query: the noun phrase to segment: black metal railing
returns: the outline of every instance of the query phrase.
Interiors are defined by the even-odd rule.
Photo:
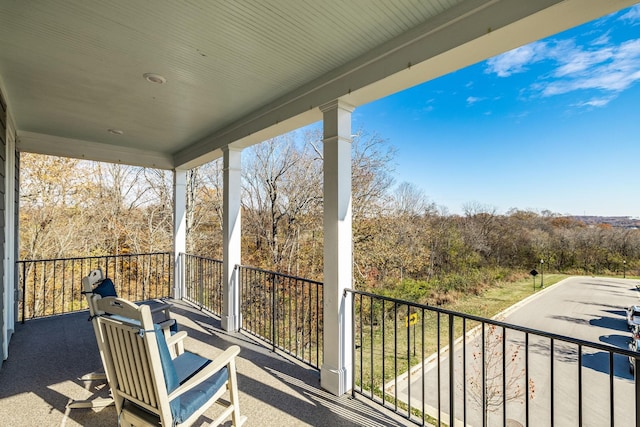
[[[173,282],[173,258],[171,252],[128,254],[38,260],[18,260],[19,285],[22,295],[19,305],[19,320],[23,322],[28,319],[83,310],[88,308],[82,292],[81,279],[94,269],[101,267],[105,275],[113,280],[118,295],[129,300],[136,301],[170,296]]]
[[[371,400],[417,424],[490,426],[587,425],[640,425],[640,382],[630,371],[638,363],[637,352],[601,343],[587,341],[365,292],[349,289],[344,293],[351,296],[353,323],[353,374],[352,393]],[[100,267],[114,281],[118,295],[133,301],[170,296],[173,282],[173,258],[171,252],[42,260],[24,260],[18,262],[23,297],[19,311],[21,320],[87,309],[80,281],[90,270]],[[245,266],[235,266],[239,285],[243,330],[271,345],[274,351],[281,351],[317,369],[323,363],[323,283]],[[221,316],[224,278],[222,261],[182,253],[184,268],[184,299]],[[625,343],[624,335],[608,335],[600,341]]]
[[[323,328],[322,306],[323,302],[323,287],[321,282],[301,278],[245,266],[237,266],[240,285],[242,324],[242,329],[272,345],[274,351],[279,350],[319,370],[322,362]]]
[[[348,290],[353,296],[354,375],[352,391],[372,400],[418,424],[491,426],[519,425],[526,426],[555,425],[640,426],[640,383],[630,371],[638,353],[629,350],[539,331],[506,323],[358,291]]]
[[[218,260],[194,255],[184,254],[180,254],[184,262],[184,292],[183,299],[209,311],[215,315],[221,316],[223,299],[223,262]]]

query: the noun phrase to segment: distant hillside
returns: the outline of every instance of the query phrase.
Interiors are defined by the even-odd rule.
[[[614,216],[610,217],[604,216],[573,216],[569,218],[580,221],[588,225],[610,224],[612,227],[629,228],[640,228],[640,219],[634,218],[627,216]]]

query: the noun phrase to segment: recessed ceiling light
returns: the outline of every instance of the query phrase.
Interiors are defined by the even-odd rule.
[[[112,134],[117,135],[119,136],[124,134],[123,130],[115,129],[110,128],[109,130],[108,128],[108,132]]]
[[[162,84],[166,83],[166,78],[158,74],[152,73],[146,73],[142,76],[149,82],[158,84]]]

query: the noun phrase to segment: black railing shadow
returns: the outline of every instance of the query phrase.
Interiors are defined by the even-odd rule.
[[[347,396],[337,397],[321,389],[319,371],[272,351],[268,345],[257,340],[252,336],[241,333],[230,333],[222,330],[220,320],[194,307],[185,307],[181,305],[174,308],[175,314],[187,318],[188,322],[180,324],[179,329],[186,331],[192,344],[196,344],[195,351],[206,346],[222,350],[233,344],[241,345],[240,358],[251,363],[253,368],[251,373],[242,369],[243,364],[238,363],[238,380],[240,392],[260,401],[273,408],[276,413],[284,413],[306,425],[339,425],[398,426],[405,425],[382,412]],[[214,350],[210,348],[205,351]]]

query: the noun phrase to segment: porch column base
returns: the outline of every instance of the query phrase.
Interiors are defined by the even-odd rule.
[[[324,364],[321,368],[321,388],[337,396],[340,396],[351,390],[352,385],[349,380],[348,372],[350,368],[347,367],[338,369],[334,369]]]
[[[242,319],[241,314],[236,316],[230,315],[221,315],[221,326],[223,330],[230,332],[235,332],[239,331]]]

